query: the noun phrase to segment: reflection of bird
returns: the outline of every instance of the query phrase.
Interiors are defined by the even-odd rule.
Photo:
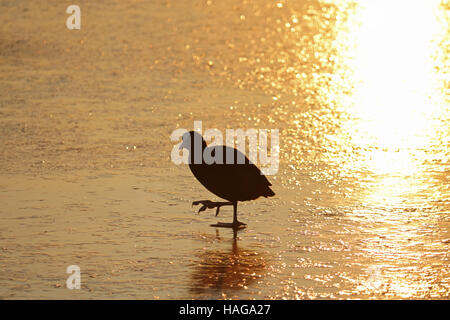
[[[210,208],[216,208],[216,217],[221,206],[232,205],[234,210],[233,219],[233,223],[220,223],[214,226],[238,228],[246,225],[237,220],[237,205],[238,201],[244,201],[255,200],[261,196],[268,197],[276,195],[270,188],[271,184],[268,180],[254,164],[240,151],[230,147],[224,146],[214,146],[208,147],[202,136],[198,132],[191,131],[184,134],[182,138],[182,142],[179,148],[186,148],[189,152],[189,166],[193,174],[200,182],[203,186],[216,195],[224,199],[228,200],[228,202],[214,202],[207,200],[194,201],[193,205],[203,204],[199,211],[200,212]]]
[[[231,250],[209,250],[202,252],[199,256],[200,260],[194,269],[190,291],[195,294],[198,299],[200,294],[207,298],[222,298],[224,294],[233,294],[232,292],[254,285],[255,281],[262,278],[265,275],[267,266],[267,259],[264,254],[238,247],[237,239],[233,237]]]

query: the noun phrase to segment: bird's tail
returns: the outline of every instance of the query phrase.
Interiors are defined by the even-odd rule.
[[[268,186],[264,188],[262,194],[262,196],[266,197],[270,197],[275,195],[276,194],[272,191],[274,190],[271,190],[269,186]]]

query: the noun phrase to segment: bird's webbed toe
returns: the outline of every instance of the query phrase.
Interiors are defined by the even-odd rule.
[[[199,208],[198,213],[199,213],[206,210],[207,209],[211,209],[216,208],[216,217],[219,213],[220,207],[226,205],[231,205],[231,203],[229,202],[215,202],[208,200],[198,200],[200,201],[196,201],[192,202],[192,206],[201,204],[202,206]]]
[[[216,206],[213,206],[213,202],[208,200],[198,200],[200,201],[196,201],[192,202],[192,206],[201,204],[202,205],[198,211],[198,213],[204,211],[209,208],[213,208]]]

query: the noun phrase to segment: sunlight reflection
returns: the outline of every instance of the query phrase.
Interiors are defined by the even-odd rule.
[[[421,212],[440,193],[428,171],[433,171],[431,164],[437,159],[448,158],[448,153],[441,155],[433,153],[433,147],[448,144],[448,101],[446,97],[445,69],[448,64],[447,57],[448,53],[444,45],[447,33],[444,5],[439,1],[360,1],[354,20],[349,18],[347,30],[337,40],[344,55],[346,70],[336,72],[354,83],[350,95],[340,93],[338,84],[332,90],[330,103],[336,103],[352,116],[351,120],[343,123],[341,141],[345,146],[347,138],[359,154],[343,161],[348,170],[359,167],[373,173],[376,178],[361,195],[361,200],[367,207],[376,209],[361,216],[359,209],[354,212],[353,219],[363,219],[371,224],[366,231],[378,236],[366,242],[364,250],[378,261],[386,265],[388,271],[392,265],[401,266],[397,271],[379,272],[375,281],[381,293],[400,297],[421,296],[431,285],[418,277],[414,279],[399,272],[406,268],[413,268],[416,275],[424,272],[420,263],[421,253],[411,241],[416,240],[419,247],[428,241],[421,235],[423,223],[429,226],[436,223],[437,216],[421,218],[419,213],[411,217],[410,212]],[[373,273],[356,288],[360,291],[373,291]],[[410,267],[412,255],[418,265]],[[388,238],[388,242],[380,241],[379,237]],[[411,224],[412,219],[420,221]],[[418,196],[429,193],[428,197]]]
[[[394,174],[407,176],[419,173],[426,156],[423,151],[433,145],[447,143],[439,139],[449,134],[440,121],[449,117],[445,91],[445,49],[440,45],[446,35],[444,11],[439,1],[402,1],[390,2],[380,1],[374,2],[362,1],[353,20],[349,19],[347,29],[337,40],[344,55],[345,71],[338,70],[336,74],[346,76],[353,84],[350,97],[343,92],[338,81],[331,90],[329,103],[344,107],[354,120],[343,123],[343,140],[349,138],[354,148],[369,151],[347,164],[351,167],[363,167],[379,175]]]
[[[429,128],[429,118],[437,113],[443,105],[433,101],[433,97],[442,96],[442,89],[436,81],[436,70],[442,63],[433,59],[436,54],[437,46],[432,42],[439,33],[439,21],[434,14],[440,3],[435,1],[400,1],[389,2],[364,2],[361,12],[362,25],[354,34],[357,43],[354,63],[355,77],[363,80],[356,88],[356,92],[354,96],[355,106],[355,111],[361,118],[373,121],[369,129],[377,139],[377,143],[383,147],[424,147],[427,141],[424,136],[415,134]]]

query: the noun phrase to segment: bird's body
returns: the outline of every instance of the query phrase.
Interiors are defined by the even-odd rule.
[[[203,162],[199,164],[195,164],[191,161],[189,166],[193,174],[205,188],[219,197],[227,200],[231,202],[240,201],[245,201],[254,200],[262,196],[266,197],[275,195],[270,188],[271,184],[265,176],[261,173],[260,169],[250,162],[248,158],[242,155],[240,151],[230,147],[224,146],[205,147],[211,150],[205,150],[213,155],[217,152],[223,155],[223,159],[222,164],[215,163],[207,164]],[[225,160],[227,154],[233,154],[234,164],[227,164]],[[245,159],[244,163],[240,164],[237,162],[239,155]]]
[[[233,205],[234,209],[233,224],[221,224],[217,226],[237,227],[245,225],[237,220],[237,205],[238,201],[245,201],[254,200],[262,196],[267,197],[276,195],[270,188],[271,184],[256,165],[249,161],[247,157],[237,149],[226,146],[214,146],[208,147],[201,135],[193,131],[183,134],[183,141],[179,148],[187,148],[189,152],[189,166],[193,174],[203,186],[218,197],[228,200],[230,202],[214,202],[207,200],[196,201],[192,204],[203,204],[199,212],[209,208],[217,208],[216,215],[218,215],[220,207],[226,205]],[[209,159],[204,158],[205,155],[210,155]]]

